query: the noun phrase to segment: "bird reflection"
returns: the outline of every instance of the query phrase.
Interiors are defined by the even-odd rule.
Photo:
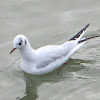
[[[78,59],[70,59],[68,62],[68,63],[64,69],[62,70],[61,70],[60,74],[57,74],[57,71],[58,69],[48,74],[37,76],[25,73],[24,72],[24,76],[23,78],[25,82],[26,86],[26,91],[23,96],[24,97],[19,97],[18,100],[37,100],[35,99],[39,98],[38,90],[39,86],[40,86],[45,83],[49,83],[62,81],[66,78],[73,78],[72,74],[70,73],[72,72],[76,72],[80,70],[84,69],[84,66],[81,65],[81,63],[87,63],[90,61],[85,61]]]

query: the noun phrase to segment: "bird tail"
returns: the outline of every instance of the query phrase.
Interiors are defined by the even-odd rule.
[[[89,24],[87,24],[84,28],[79,31],[76,35],[69,40],[69,41],[73,40],[77,40],[78,41],[82,38],[85,33],[86,29],[88,28]]]

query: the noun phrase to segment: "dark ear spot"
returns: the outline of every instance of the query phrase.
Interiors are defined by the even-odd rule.
[[[20,36],[20,43],[22,43],[22,38]]]
[[[27,44],[27,40],[25,38],[25,46]]]

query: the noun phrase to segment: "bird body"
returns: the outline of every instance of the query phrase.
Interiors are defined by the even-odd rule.
[[[9,53],[11,53],[17,48],[18,48],[21,54],[21,63],[20,65],[21,69],[27,73],[36,75],[40,75],[45,74],[54,70],[63,64],[71,57],[74,52],[78,49],[89,39],[91,38],[85,39],[81,39],[85,32],[85,31],[89,25],[89,24],[84,27],[86,28],[84,28],[68,41],[62,44],[58,45],[50,45],[44,46],[36,50],[33,49],[30,44],[27,38],[23,35],[17,35],[14,39],[14,49]]]

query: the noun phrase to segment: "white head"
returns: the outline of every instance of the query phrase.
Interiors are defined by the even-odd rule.
[[[18,48],[19,49],[21,49],[25,47],[25,45],[26,47],[28,43],[29,44],[28,40],[27,39],[24,35],[18,35],[14,38],[13,42],[14,44],[13,48],[14,47],[10,53],[11,54],[14,50]]]

